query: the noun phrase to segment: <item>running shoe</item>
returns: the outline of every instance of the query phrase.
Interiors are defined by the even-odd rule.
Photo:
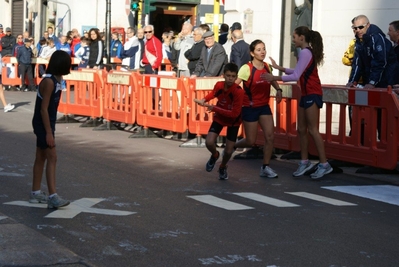
[[[301,162],[297,165],[299,165],[297,170],[292,174],[295,177],[297,177],[302,175],[306,173],[306,172],[314,167],[314,163],[313,165],[308,159],[307,163],[303,163]]]
[[[310,175],[311,178],[315,180],[318,179],[322,178],[323,176],[332,172],[333,170],[333,169],[329,163],[327,162],[324,167],[323,164],[319,163],[315,172]]]
[[[217,160],[219,159],[220,155],[219,151],[218,153],[217,151],[217,155],[216,159],[212,154],[211,156],[207,163],[206,164],[206,170],[207,172],[211,172],[213,169]]]
[[[278,175],[273,169],[268,166],[265,166],[265,168],[261,167],[260,172],[260,176],[262,177],[273,178],[277,178],[278,176]]]

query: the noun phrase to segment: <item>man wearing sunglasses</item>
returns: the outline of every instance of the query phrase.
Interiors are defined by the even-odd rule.
[[[144,49],[142,61],[142,65],[143,65],[145,70],[145,74],[156,74],[158,73],[158,69],[161,65],[163,57],[162,50],[162,44],[160,40],[156,37],[154,35],[154,28],[152,25],[148,25],[144,27],[144,32],[146,40],[145,46]]]
[[[347,86],[353,86],[356,82],[358,84],[361,76],[363,80],[362,84],[365,89],[371,89],[376,87],[385,88],[389,85],[397,84],[398,82],[399,65],[396,59],[392,44],[386,37],[382,30],[378,26],[371,24],[365,15],[359,15],[354,20],[352,27],[354,31],[356,39],[356,45],[355,53],[352,65],[352,71]]]

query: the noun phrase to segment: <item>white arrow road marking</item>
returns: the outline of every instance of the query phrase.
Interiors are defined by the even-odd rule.
[[[357,206],[357,204],[352,203],[326,197],[318,195],[305,192],[285,192],[285,193],[309,199],[314,200],[325,203],[337,206]]]
[[[73,218],[79,214],[85,212],[90,213],[119,216],[125,216],[137,213],[138,212],[132,212],[106,209],[90,208],[105,199],[99,198],[83,198],[78,200],[71,202],[71,204],[65,207],[58,209],[44,217],[46,218],[58,218],[69,219]],[[15,201],[9,202],[3,204],[31,207],[42,208],[47,208],[47,204],[42,204],[30,203],[26,201]]]
[[[278,207],[299,207],[299,205],[292,203],[269,197],[254,193],[233,193],[236,195],[253,200],[263,203]]]
[[[6,216],[0,216],[0,221],[9,217]]]
[[[206,204],[221,208],[228,210],[240,210],[255,209],[252,207],[246,206],[244,205],[229,201],[210,195],[199,195],[195,196],[188,196],[186,197],[191,198]]]
[[[322,188],[330,190],[349,194],[365,198],[383,202],[399,206],[399,187],[391,185],[364,185],[362,186],[332,186],[322,187]]]

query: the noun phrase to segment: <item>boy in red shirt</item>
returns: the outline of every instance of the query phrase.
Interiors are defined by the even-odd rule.
[[[204,99],[197,101],[198,104],[208,108],[208,112],[214,112],[213,121],[206,138],[206,147],[212,154],[206,165],[206,171],[212,171],[220,155],[216,148],[216,140],[225,125],[227,127],[226,146],[223,153],[222,160],[219,169],[219,179],[224,180],[228,179],[227,168],[227,164],[233,153],[236,140],[241,122],[241,112],[244,94],[243,89],[234,82],[236,81],[238,72],[238,66],[233,63],[227,63],[224,68],[224,75],[225,81],[221,81],[216,83],[212,92],[207,95]],[[214,98],[219,99],[216,105],[207,104],[207,102]]]

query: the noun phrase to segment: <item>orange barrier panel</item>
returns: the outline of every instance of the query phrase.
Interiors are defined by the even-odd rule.
[[[324,107],[320,113],[320,131],[325,141],[326,154],[328,158],[387,169],[394,169],[398,161],[399,106],[397,97],[393,94],[391,89],[377,89],[369,90],[330,85],[323,85],[323,97]],[[299,151],[299,138],[296,133],[296,121],[297,103],[300,98],[300,89],[295,85],[282,85],[283,91],[283,101],[272,110],[276,117],[275,140],[275,147],[288,150]],[[377,138],[377,109],[382,109],[381,140]],[[349,137],[347,106],[352,105],[352,128],[351,135]],[[309,152],[314,155],[318,155],[313,141],[309,136]],[[257,145],[264,145],[263,136],[258,132]]]
[[[134,124],[136,119],[136,98],[137,80],[137,76],[130,72],[112,71],[107,73],[106,80],[104,86],[104,118],[110,121],[114,121],[121,122],[129,124]]]
[[[138,85],[137,98],[138,102],[137,109],[137,123],[146,129],[149,127],[181,133],[184,133],[187,129],[187,98],[185,80],[187,78],[180,78],[156,75],[141,75],[137,73],[138,81]]]
[[[199,106],[192,100],[197,99],[202,99],[213,90],[215,84],[219,81],[224,81],[224,78],[220,77],[198,78],[199,77],[187,79],[189,83],[188,86],[189,89],[188,96],[189,116],[188,125],[189,132],[198,136],[207,134],[211,124],[213,120],[213,113],[211,112],[209,113],[205,107]],[[216,105],[217,99],[215,98],[208,103],[210,104]],[[224,128],[220,134],[222,136],[226,136],[226,128]]]
[[[73,71],[68,75],[64,76],[67,86],[66,91],[62,95],[58,111],[67,115],[73,114],[74,115],[88,116],[94,118],[103,117],[103,87],[104,85],[102,75],[102,71],[89,70],[87,71]]]
[[[21,85],[21,80],[19,76],[17,59],[15,57],[11,57],[5,56],[6,57],[2,57],[2,60],[5,65],[7,65],[2,68],[2,84],[5,85],[13,86],[17,86]]]

